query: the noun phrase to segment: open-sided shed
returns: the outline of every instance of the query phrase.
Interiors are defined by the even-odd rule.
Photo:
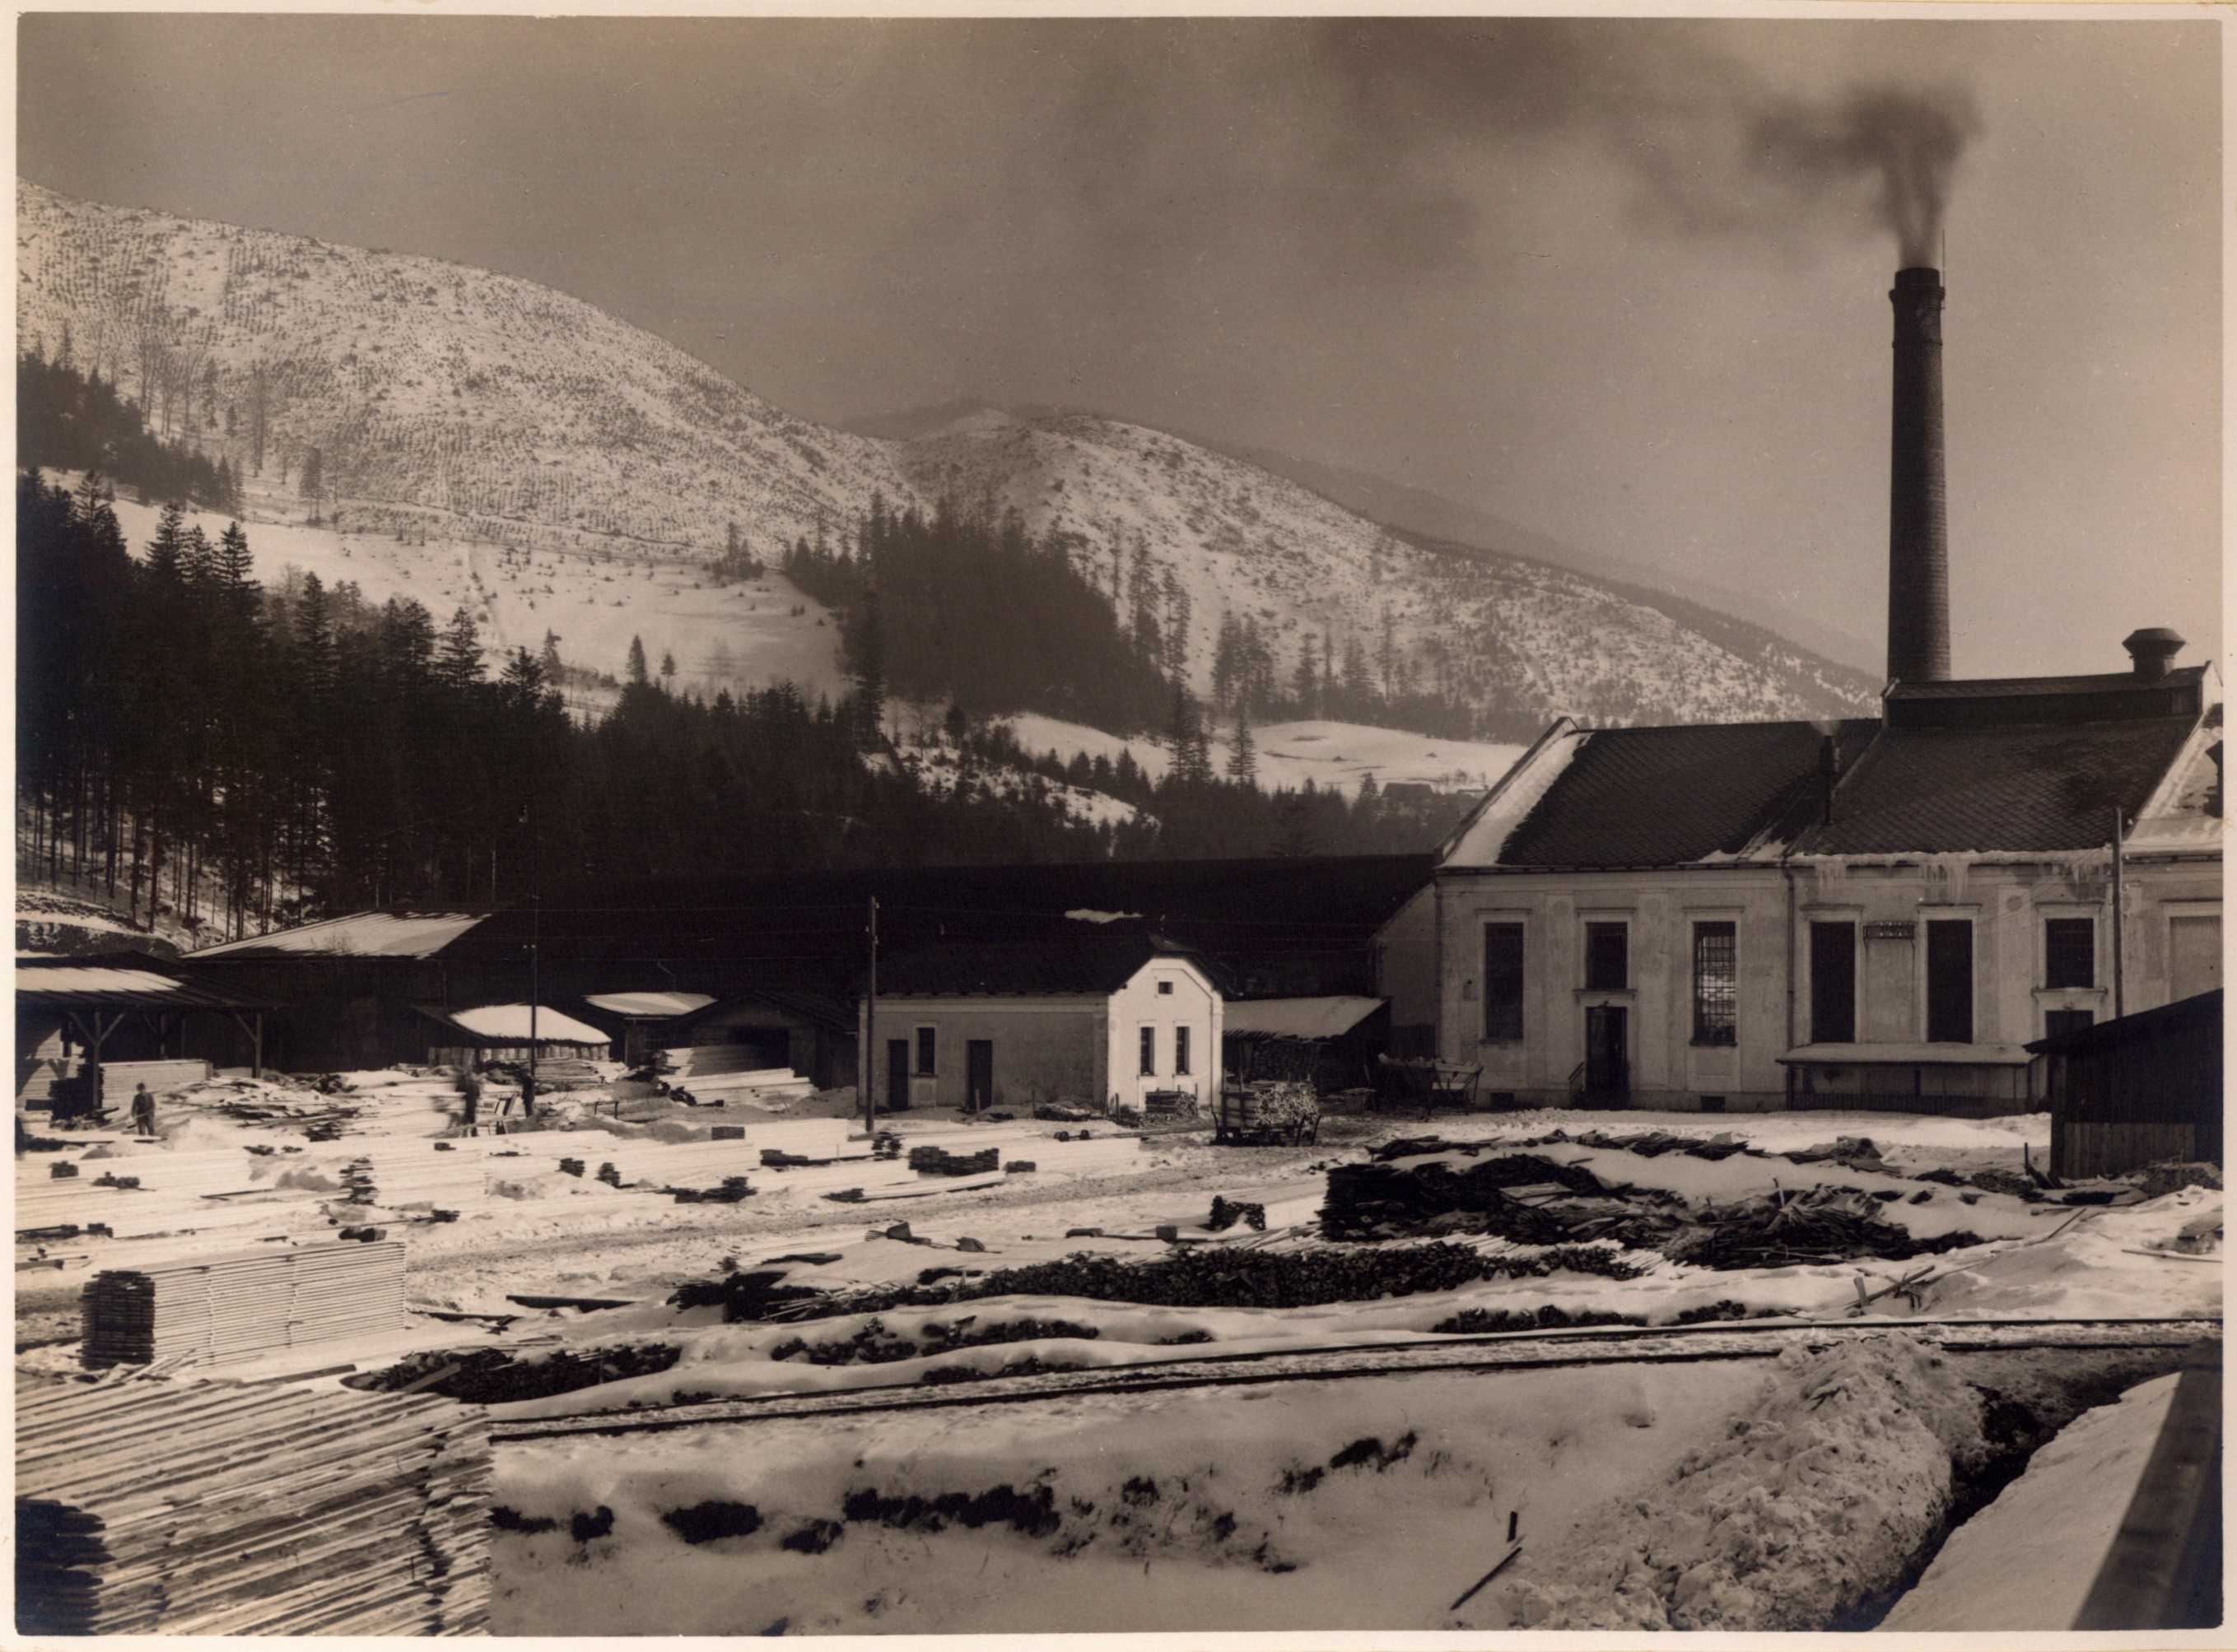
[[[58,1049],[65,1066],[73,1044],[83,1052],[82,1069],[71,1074],[49,1066],[49,1099],[57,1112],[92,1109],[101,1104],[101,1070],[105,1055],[168,1055],[190,1017],[214,1017],[238,1024],[249,1039],[255,1070],[261,1071],[263,1016],[275,1006],[273,1001],[214,984],[148,954],[132,953],[63,958],[18,958],[16,978],[18,1096],[56,1057],[43,1052]]]

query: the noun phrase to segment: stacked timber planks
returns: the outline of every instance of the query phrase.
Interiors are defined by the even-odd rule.
[[[234,1363],[313,1343],[345,1340],[392,1333],[404,1326],[404,1246],[397,1241],[327,1244],[210,1256],[129,1270],[103,1270],[85,1287],[82,1362],[89,1368],[176,1360],[198,1365]]]
[[[16,1419],[17,1628],[30,1634],[472,1634],[487,1630],[490,1459],[486,1422],[480,1410],[426,1397],[145,1380],[93,1386],[63,1385],[19,1392]]]

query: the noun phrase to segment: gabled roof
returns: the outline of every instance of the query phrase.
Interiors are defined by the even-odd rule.
[[[2095,722],[2033,722],[1973,727],[1888,728],[1874,741],[1835,792],[1831,821],[1804,829],[1793,847],[1803,855],[2080,851],[2110,845],[2115,808],[2131,819],[2153,795],[2194,733],[2194,720],[2183,716]]]
[[[1818,781],[1826,729],[1808,721],[1580,730],[1571,749],[1546,747],[1538,760],[1567,761],[1486,861],[1456,856],[1452,864],[1547,868],[1672,866],[1740,856],[1782,819]],[[1878,725],[1852,719],[1836,726],[1843,747],[1858,748]],[[1527,793],[1529,777],[1518,775],[1515,783]]]
[[[922,947],[879,964],[879,997],[965,996],[1108,996],[1123,987],[1155,958],[1185,959],[1185,955],[1138,928],[1106,930],[1013,944],[950,943]]]
[[[429,958],[483,921],[486,912],[423,912],[368,911],[201,949],[189,956],[198,958],[223,957],[236,958],[312,955],[318,956]]]

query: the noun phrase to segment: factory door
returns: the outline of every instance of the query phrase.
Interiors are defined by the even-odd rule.
[[[1627,1050],[1627,1009],[1620,1005],[1589,1006],[1586,1011],[1586,1090],[1590,1096],[1610,1099],[1628,1096],[1629,1088]]]
[[[907,1039],[889,1039],[887,1044],[888,1056],[887,1064],[888,1071],[886,1103],[888,1110],[905,1110],[909,1105],[909,1046]]]
[[[967,1111],[976,1112],[991,1107],[993,1101],[993,1045],[992,1040],[971,1040],[967,1042]]]

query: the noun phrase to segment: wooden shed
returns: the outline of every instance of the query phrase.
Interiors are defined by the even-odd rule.
[[[2035,1091],[2052,1113],[2051,1173],[2057,1177],[2112,1176],[2159,1160],[2222,1162],[2222,992],[2218,989],[2157,1008],[2027,1044],[2035,1057]]]

